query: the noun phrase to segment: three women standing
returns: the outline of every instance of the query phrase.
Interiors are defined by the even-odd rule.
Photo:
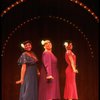
[[[55,55],[53,54],[52,49],[52,44],[50,40],[46,40],[41,42],[44,48],[44,50],[42,56],[42,66],[40,71],[39,88],[39,94],[38,94],[37,72],[37,66],[36,64],[38,60],[34,53],[32,51],[32,45],[31,41],[27,41],[23,42],[22,47],[24,48],[25,52],[24,51],[18,60],[18,63],[21,67],[21,73],[20,80],[15,83],[17,84],[21,83],[20,93],[20,97],[19,100],[59,100],[61,99],[60,94],[59,79],[59,75],[57,65],[57,59]],[[73,46],[71,41],[67,41],[69,42],[65,42],[65,44],[64,44],[66,49],[65,58],[67,64],[68,62],[68,65],[65,72],[66,72],[66,80],[64,92],[64,99],[72,100],[73,99],[78,99],[76,83],[76,73],[78,73],[78,70],[76,68],[76,57],[74,53],[72,51]]]

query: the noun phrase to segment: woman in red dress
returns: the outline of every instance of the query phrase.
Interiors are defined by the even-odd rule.
[[[78,98],[77,92],[76,81],[76,73],[78,73],[78,70],[76,68],[76,57],[74,53],[72,52],[73,46],[72,42],[70,41],[68,41],[64,43],[66,51],[65,56],[66,63],[68,64],[68,65],[65,71],[66,75],[66,79],[64,93],[64,99],[67,100],[71,100],[76,99],[77,100]]]

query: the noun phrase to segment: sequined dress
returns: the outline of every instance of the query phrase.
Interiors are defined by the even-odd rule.
[[[24,52],[23,54],[22,52],[22,54],[18,60],[18,65],[21,66],[22,64],[26,64],[26,70],[24,79],[24,83],[21,85],[20,89],[20,93],[19,100],[38,100],[38,93],[37,88],[38,90],[37,86],[38,88],[37,83],[37,69],[36,60],[29,56]]]

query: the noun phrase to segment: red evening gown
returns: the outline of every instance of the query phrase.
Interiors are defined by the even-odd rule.
[[[69,56],[72,56],[73,60],[76,66],[76,58],[75,54],[71,51],[67,51],[69,52],[66,52],[65,57],[65,59],[68,65],[65,71],[66,75],[66,79],[64,93],[64,99],[78,99],[77,91],[76,82],[76,74],[77,73],[73,72],[71,65],[71,63],[69,59]]]

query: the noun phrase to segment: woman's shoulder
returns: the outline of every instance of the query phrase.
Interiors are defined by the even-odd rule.
[[[73,55],[73,52],[70,50],[69,49],[66,53],[66,55]]]
[[[21,56],[25,56],[26,54],[26,52],[22,52]]]
[[[51,55],[51,52],[47,51],[45,51],[44,50],[43,55],[47,56],[46,55],[48,56]]]
[[[73,52],[71,50],[66,50],[68,51],[65,53],[69,54]]]
[[[48,51],[44,51],[43,54],[50,54],[52,53]]]

